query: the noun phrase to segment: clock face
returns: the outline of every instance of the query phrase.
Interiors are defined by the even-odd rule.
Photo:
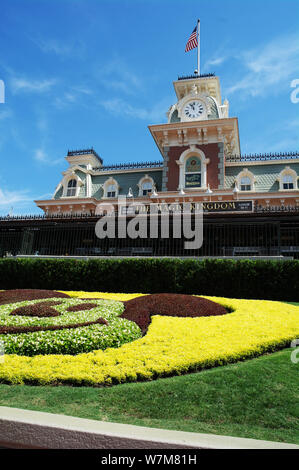
[[[189,118],[196,118],[200,117],[203,113],[204,109],[203,105],[198,101],[192,101],[187,104],[184,109],[185,115]]]

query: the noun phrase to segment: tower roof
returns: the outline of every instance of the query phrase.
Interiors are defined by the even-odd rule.
[[[177,81],[173,82],[174,87],[178,100],[182,99],[185,96],[195,87],[199,93],[205,93],[210,96],[211,96],[216,100],[218,104],[221,104],[221,95],[219,78],[213,74],[205,74],[203,75],[193,75],[185,77],[178,77]]]
[[[93,155],[99,160],[101,164],[103,164],[103,160],[102,159],[93,148],[89,148],[91,149],[72,150],[68,150],[67,157],[72,156],[89,155]]]

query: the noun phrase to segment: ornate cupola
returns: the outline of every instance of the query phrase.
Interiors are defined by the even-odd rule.
[[[163,180],[163,191],[179,191],[183,189],[201,191],[206,191],[209,184],[212,189],[220,189],[224,187],[225,155],[240,155],[238,124],[237,117],[229,118],[229,104],[227,100],[222,101],[219,79],[213,74],[197,75],[180,77],[173,84],[177,99],[176,103],[171,106],[166,114],[168,123],[149,126],[150,131],[164,159]],[[189,157],[196,157],[195,160],[200,159],[202,171],[201,178],[198,173],[196,178],[186,177]]]
[[[220,86],[218,77],[209,74],[209,75],[199,77],[195,75],[195,78],[183,77],[174,82],[174,87],[178,100],[176,104],[172,105],[167,113],[168,122],[183,122],[195,120],[200,121],[209,119],[228,118],[228,103],[227,99],[222,105],[221,100]]]
[[[66,157],[65,158],[71,166],[75,166],[77,165],[82,166],[88,168],[100,167],[104,164],[102,159],[92,147],[91,149],[77,150],[69,150]]]

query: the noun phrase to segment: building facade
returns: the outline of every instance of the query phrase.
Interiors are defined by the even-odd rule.
[[[299,206],[299,155],[295,152],[291,154],[279,155],[241,156],[237,117],[229,117],[229,104],[227,100],[222,102],[219,80],[215,75],[203,76],[183,77],[174,83],[177,101],[167,112],[168,123],[149,126],[149,130],[157,145],[161,159],[154,162],[105,166],[101,157],[93,150],[69,151],[66,159],[69,165],[50,200],[36,201],[37,205],[47,214],[94,214],[99,202],[108,200],[116,204],[119,196],[134,197],[135,203],[149,201],[155,189],[156,200],[160,202],[181,201],[185,200],[218,203],[205,205],[207,209],[223,211],[225,201],[252,201],[252,209],[256,204],[265,208],[275,206]]]
[[[240,149],[238,118],[229,116],[229,104],[227,100],[222,101],[219,78],[211,74],[198,76],[180,77],[173,83],[177,100],[168,110],[166,123],[148,126],[157,147],[160,158],[152,162],[118,164],[106,166],[94,149],[68,151],[66,158],[69,166],[63,173],[51,199],[34,201],[44,212],[44,216],[40,218],[35,231],[31,230],[29,219],[22,219],[24,231],[31,232],[29,245],[24,242],[20,250],[31,252],[35,250],[44,254],[138,254],[194,256],[271,255],[290,255],[299,257],[299,156],[296,151],[283,154],[242,155]],[[195,252],[183,250],[182,240],[152,240],[148,238],[141,240],[97,240],[94,235],[78,236],[83,224],[67,247],[64,243],[68,229],[75,231],[75,225],[84,219],[93,232],[99,206],[109,203],[117,214],[119,207],[119,200],[124,197],[137,206],[146,206],[153,202],[159,205],[189,203],[195,206],[198,202],[203,203],[204,215],[204,246]],[[49,241],[38,241],[37,231],[47,231],[55,219],[55,231],[60,230],[61,238],[56,247]],[[0,240],[9,224],[19,222],[3,219],[1,223]]]

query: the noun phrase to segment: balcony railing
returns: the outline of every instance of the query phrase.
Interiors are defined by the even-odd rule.
[[[299,213],[299,206],[267,206],[269,207],[259,206],[259,205],[254,208],[254,212],[259,213]]]
[[[102,159],[93,148],[89,148],[91,149],[72,150],[68,150],[67,156],[72,156],[87,155],[92,154],[98,158],[102,163],[103,161]]]
[[[28,220],[32,221],[45,220],[68,219],[88,219],[97,218],[100,216],[88,213],[69,213],[65,212],[58,214],[52,214],[30,215],[0,216],[0,222],[3,221],[24,221]],[[266,207],[259,205],[254,205],[254,213],[295,213],[299,214],[299,206],[283,206],[285,205],[277,206],[270,206]],[[209,215],[215,215],[214,213],[206,214]],[[117,209],[114,215],[118,214]]]
[[[178,76],[178,80],[184,80],[200,78],[214,77],[215,75],[215,73],[208,73],[204,74],[196,74],[185,76]]]
[[[292,159],[294,160],[299,159],[299,151],[294,151],[296,152],[285,152],[275,153],[255,154],[233,155],[226,156],[226,162],[232,163],[237,162],[260,161],[275,161],[279,160]]]
[[[151,162],[147,161],[147,162],[125,163],[115,164],[109,165],[105,165],[101,167],[96,167],[92,169],[95,171],[104,171],[123,170],[138,169],[157,168],[155,167],[162,168],[163,166],[163,161],[153,161]]]

